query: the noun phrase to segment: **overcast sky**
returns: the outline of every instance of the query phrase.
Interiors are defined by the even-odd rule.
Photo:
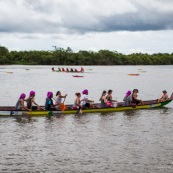
[[[127,54],[139,52],[148,53],[173,53],[173,0],[93,0],[0,0],[0,45],[6,47],[10,50],[54,50],[53,46],[65,48],[70,47],[75,51],[82,50],[90,50],[97,51],[101,49],[107,49],[112,51],[116,51]]]

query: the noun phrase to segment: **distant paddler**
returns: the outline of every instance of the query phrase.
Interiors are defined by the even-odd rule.
[[[83,72],[84,72],[84,68],[82,66],[80,71]]]
[[[56,71],[55,70],[53,66],[52,68],[52,72]]]

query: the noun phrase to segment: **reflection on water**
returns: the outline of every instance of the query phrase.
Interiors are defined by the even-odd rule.
[[[134,172],[160,172],[172,171],[173,161],[172,147],[173,137],[173,113],[172,109],[156,109],[152,110],[143,110],[120,112],[104,114],[89,114],[58,116],[53,116],[50,118],[21,117],[15,118],[0,118],[0,125],[1,151],[0,160],[0,166],[1,172],[126,172],[124,173]]]

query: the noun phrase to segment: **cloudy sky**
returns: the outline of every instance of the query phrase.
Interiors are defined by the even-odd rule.
[[[127,54],[139,52],[148,53],[173,53],[173,0],[120,0],[41,0],[0,0],[0,45],[6,47],[10,50],[54,50],[53,46],[65,48],[70,47],[75,51],[82,50],[90,50],[97,51],[101,49],[107,49],[112,51],[116,51]]]

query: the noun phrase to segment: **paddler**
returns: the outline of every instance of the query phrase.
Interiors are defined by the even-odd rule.
[[[56,96],[54,99],[55,101],[56,108],[59,108],[59,106],[62,102],[62,98],[64,98],[64,100],[67,96],[67,94],[63,95],[62,96],[60,91],[57,91]]]
[[[77,92],[76,94],[75,92],[76,98],[73,105],[73,109],[77,109],[75,110],[80,109],[81,109],[80,103],[81,103],[80,97],[81,99],[81,93]]]
[[[34,99],[35,97],[35,91],[30,91],[29,97],[26,99],[27,104],[27,108],[33,110],[41,110],[40,106],[36,103]],[[35,105],[37,106],[33,106],[33,104]]]
[[[112,90],[108,90],[108,93],[106,97],[107,101],[106,105],[107,103],[107,106],[112,106],[112,102],[118,102],[115,100],[113,100],[112,95],[113,90],[112,92]]]
[[[132,106],[136,107],[134,106],[137,105],[142,105],[143,104],[142,100],[137,99],[138,95],[137,96],[138,90],[139,89],[134,89],[132,95],[132,101],[131,102]]]
[[[169,98],[167,94],[167,91],[165,90],[162,91],[163,94],[161,98],[157,100],[159,101],[157,102],[164,102],[168,100]]]
[[[84,68],[82,66],[80,71],[83,72],[84,72]]]
[[[104,90],[102,93],[102,94],[99,100],[101,103],[101,108],[111,107],[112,106],[107,106],[107,102],[106,95],[107,92]]]
[[[82,91],[81,104],[81,105],[83,109],[92,107],[93,109],[94,107],[91,103],[95,101],[93,101],[88,99],[88,90],[86,89]]]
[[[131,91],[129,89],[126,93],[126,94],[123,100],[124,102],[124,106],[129,106],[131,103],[132,98],[131,93]]]
[[[53,103],[53,99],[52,101],[53,95],[53,93],[51,92],[49,92],[48,91],[46,100],[45,105],[45,110],[55,110],[55,105]]]
[[[25,99],[26,95],[23,93],[22,93],[19,98],[15,106],[15,109],[18,110],[26,110],[31,111],[31,109],[28,109],[24,104]]]

